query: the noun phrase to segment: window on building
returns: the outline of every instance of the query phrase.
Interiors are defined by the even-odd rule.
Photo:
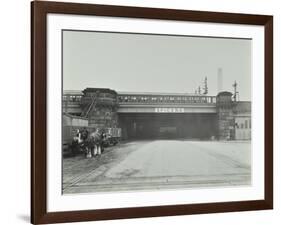
[[[248,120],[245,120],[245,129],[249,128],[248,127]]]
[[[251,119],[249,119],[249,127],[251,130]]]
[[[240,123],[242,124],[240,126],[242,130],[244,127],[244,123]]]

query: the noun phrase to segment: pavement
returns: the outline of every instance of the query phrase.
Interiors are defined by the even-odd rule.
[[[104,153],[99,157],[87,159],[83,156],[79,156],[63,159],[63,194],[83,193],[102,192],[144,190],[175,189],[214,187],[242,186],[251,184],[251,146],[250,142],[241,142],[233,141],[229,142],[207,141],[175,140],[153,140],[149,141],[136,141],[125,143],[121,143],[117,146],[106,148]]]

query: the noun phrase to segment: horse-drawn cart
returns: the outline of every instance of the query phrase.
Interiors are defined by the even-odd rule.
[[[63,145],[63,155],[76,155],[82,153],[87,153],[91,149],[98,145],[102,151],[106,147],[110,146],[115,145],[121,140],[121,128],[98,128],[88,125],[88,119],[84,117],[71,115],[64,112],[63,117],[63,135],[62,139]],[[81,137],[81,130],[86,130],[88,134],[86,138]]]
[[[99,146],[100,144],[103,151],[105,147],[107,147],[115,145],[120,142],[121,138],[121,128],[103,128],[97,129],[94,127],[86,126],[88,127],[74,126],[63,126],[63,154],[66,155],[71,155],[73,156],[79,154],[84,153],[88,151],[88,149],[92,147],[94,142],[99,142]],[[89,137],[87,140],[83,140],[79,137],[79,133],[82,129],[86,129],[89,133]],[[96,137],[94,139],[90,136],[96,133]],[[101,136],[98,139],[97,136]]]
[[[121,139],[121,128],[105,128],[104,130],[105,134],[104,145],[105,147],[115,145],[119,143]]]

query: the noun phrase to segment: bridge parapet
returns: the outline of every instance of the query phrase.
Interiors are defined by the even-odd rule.
[[[120,105],[133,104],[185,104],[215,104],[216,102],[216,96],[195,95],[163,95],[143,94],[118,94],[118,100]]]

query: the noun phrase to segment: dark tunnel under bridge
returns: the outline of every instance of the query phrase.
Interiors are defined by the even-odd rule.
[[[149,113],[121,113],[118,115],[119,119],[119,123],[122,129],[122,134],[125,139],[176,139],[180,138],[191,139],[209,139],[217,136],[217,114],[215,113]]]

